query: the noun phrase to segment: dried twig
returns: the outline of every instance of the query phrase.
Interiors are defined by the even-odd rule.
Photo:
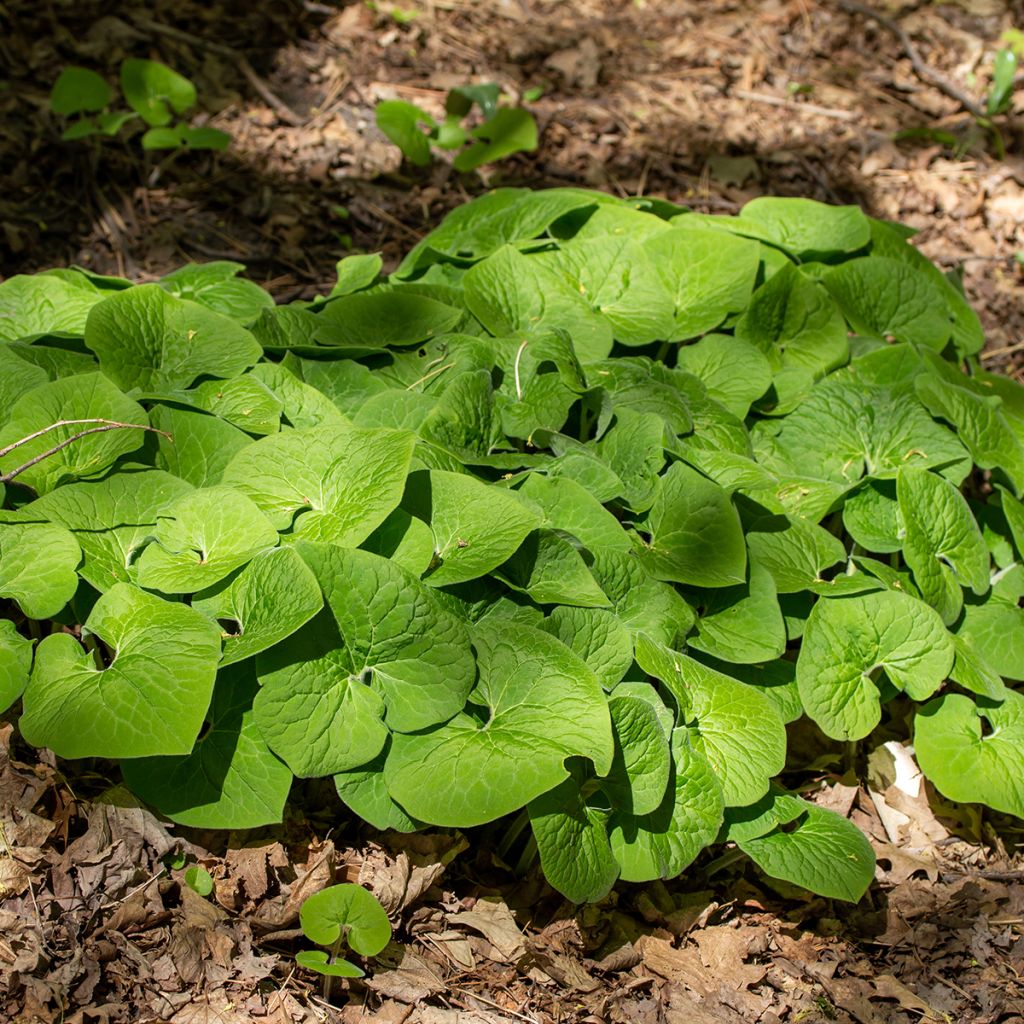
[[[173,442],[171,434],[148,425],[135,424],[96,418],[65,420],[58,421],[18,440],[0,450],[0,458],[4,457],[20,447],[60,427],[89,423],[101,424],[78,432],[72,435],[12,470],[0,476],[0,484],[6,484],[28,469],[72,444],[74,442],[88,435],[118,429],[136,429],[158,433]]]
[[[855,0],[836,0],[837,5],[850,13],[857,14],[875,21],[896,37],[908,58],[917,77],[957,102],[974,117],[980,119],[986,116],[984,109],[973,97],[925,61],[906,31],[893,19]]]

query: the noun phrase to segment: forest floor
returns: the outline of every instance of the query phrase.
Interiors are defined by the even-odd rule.
[[[1005,154],[958,102],[916,72],[898,35],[836,0],[412,0],[347,3],[160,0],[150,3],[0,1],[0,275],[74,263],[144,282],[190,260],[235,259],[282,301],[328,291],[337,260],[352,251],[382,251],[389,267],[452,206],[494,185],[577,185],[661,196],[704,210],[732,212],[756,194],[798,195],[862,205],[869,213],[918,227],[920,248],[945,269],[958,270],[989,335],[987,359],[1018,374],[1024,362],[1024,274],[1014,255],[1024,248],[1024,152],[1019,125],[1002,123]],[[22,746],[9,726],[0,723],[0,1022],[239,1024],[244,1021],[457,1024],[494,1021],[668,1024],[727,1022],[1024,1022],[1024,832],[1000,817],[946,805],[905,770],[906,753],[898,744],[871,754],[868,784],[860,787],[828,760],[799,779],[809,796],[849,815],[865,829],[879,853],[878,882],[856,909],[765,881],[744,861],[706,854],[681,880],[620,888],[598,907],[568,906],[533,873],[519,878],[493,854],[498,835],[371,836],[348,820],[334,795],[315,785],[300,786],[285,825],[252,833],[200,834],[169,826],[132,802],[107,764],[59,765]],[[194,79],[210,124],[232,134],[228,153],[145,157],[136,140],[64,143],[48,110],[48,89],[63,66],[82,63],[114,77],[125,55],[159,58]],[[411,171],[373,124],[376,101],[401,97],[439,113],[449,87],[496,80],[512,98],[542,86],[531,107],[542,130],[539,149],[472,175],[456,175],[446,163]],[[298,905],[330,881],[361,881],[382,899],[396,923],[396,939],[363,982],[323,983],[295,966]],[[941,5],[890,0],[885,8],[929,65],[972,97],[983,98],[1000,33],[1013,26],[1013,2],[966,0]],[[204,898],[184,883],[185,866],[209,871],[214,889]]]

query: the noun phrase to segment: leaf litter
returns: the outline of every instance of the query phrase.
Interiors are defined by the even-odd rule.
[[[735,865],[727,852],[714,860],[705,855],[681,881],[620,886],[599,904],[574,908],[545,885],[537,870],[517,879],[489,848],[452,831],[365,837],[357,830],[334,833],[324,823],[336,809],[301,800],[283,825],[251,832],[206,833],[163,823],[120,787],[104,790],[102,779],[85,776],[71,784],[45,755],[12,745],[12,728],[0,728],[0,1019],[36,1024],[167,1021],[178,1024],[248,1021],[443,1024],[502,1021],[655,1022],[834,1021],[874,1024],[922,1021],[1024,1021],[1024,858],[1009,855],[999,834],[971,808],[954,809],[926,786],[906,749],[893,740],[872,754],[867,788],[848,785],[845,777],[824,775],[807,797],[850,816],[869,837],[879,860],[876,883],[860,906],[848,909]],[[340,880],[361,883],[382,900],[397,931],[394,941],[367,967],[368,978],[332,986],[329,1000],[316,976],[295,968],[294,953],[303,945],[297,911],[306,897]],[[186,863],[202,866],[215,882],[209,898],[185,884]],[[72,784],[92,791],[93,799],[75,797]]]

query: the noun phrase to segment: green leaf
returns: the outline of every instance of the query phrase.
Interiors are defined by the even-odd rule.
[[[439,227],[429,234],[408,253],[396,272],[396,277],[403,278],[436,261],[437,256],[447,256],[465,263],[479,260],[500,249],[503,245],[537,238],[554,222],[572,212],[605,203],[613,204],[618,201],[603,193],[574,188],[553,189],[536,191],[524,188],[501,188],[490,192],[454,209]]]
[[[120,387],[156,390],[189,387],[198,376],[230,377],[239,374],[259,360],[261,349],[252,334],[234,321],[198,303],[175,298],[158,285],[143,285],[111,294],[91,310],[85,328],[85,344],[98,356],[102,370]]]
[[[1017,55],[1012,48],[1002,48],[997,53],[993,63],[992,82],[986,100],[986,115],[993,116],[1005,113],[1011,108],[1015,83],[1017,64]]]
[[[6,424],[0,432],[0,449],[60,422],[100,419],[144,427],[149,423],[146,414],[140,406],[122,393],[103,374],[91,373],[46,383],[23,395],[16,401]],[[143,440],[143,430],[115,428],[93,433],[72,442],[21,473],[16,480],[41,494],[51,490],[64,480],[95,475],[110,467],[120,456],[137,449]],[[49,431],[19,447],[0,460],[0,474],[5,473],[38,457],[83,431],[104,424],[72,422]]]
[[[278,548],[263,552],[252,559],[239,574],[194,597],[193,607],[223,626],[224,651],[221,660],[222,665],[236,663],[267,649],[292,634],[319,611],[323,602],[319,586],[312,572],[293,548]]]
[[[339,773],[334,776],[335,785],[341,801],[357,815],[375,828],[382,830],[391,829],[405,834],[423,828],[425,824],[410,817],[391,797],[387,789],[384,774],[384,767],[391,742],[389,733],[382,752],[371,761],[355,770]]]
[[[742,842],[762,837],[780,826],[786,825],[802,816],[808,808],[808,803],[794,794],[788,792],[776,783],[772,783],[767,794],[759,800],[747,806],[728,808],[725,813],[722,832],[719,838],[723,841]]]
[[[64,527],[47,523],[14,523],[0,523],[0,597],[11,598],[18,604],[27,618],[41,620],[56,616],[76,592],[78,584],[77,566],[81,560],[81,550],[74,536]]]
[[[33,657],[33,642],[19,634],[13,622],[4,618],[0,623],[0,712],[4,712],[14,704],[21,696],[28,683]]]
[[[961,686],[980,696],[997,702],[1005,699],[1007,688],[1003,680],[990,665],[986,657],[982,656],[964,636],[955,635],[954,640],[956,654],[954,664],[950,671],[950,678]]]
[[[539,523],[539,517],[506,491],[465,475],[433,470],[410,474],[401,507],[429,524],[433,534],[436,566],[425,576],[431,586],[442,586],[471,580],[490,572],[508,558]]]
[[[1004,471],[1018,494],[1024,489],[1024,443],[1014,434],[1001,410],[1002,401],[996,396],[980,393],[971,386],[970,379],[953,369],[954,376],[920,376],[916,382],[917,395],[932,414],[951,423],[976,464],[983,469],[999,468]]]
[[[296,962],[299,966],[325,976],[333,977],[359,978],[364,976],[364,972],[359,968],[344,959],[336,959],[329,961],[329,954],[322,950],[308,950],[297,953],[295,957]]]
[[[1,345],[0,350],[0,424],[6,422],[14,405],[21,396],[39,386],[48,382],[49,378],[45,370],[20,357],[7,345]]]
[[[328,298],[335,298],[354,293],[370,286],[378,279],[383,263],[380,252],[372,254],[355,254],[344,257],[336,263],[337,281]]]
[[[594,672],[605,689],[610,690],[623,678],[633,662],[633,643],[630,631],[612,612],[599,608],[588,608],[557,606],[538,626],[550,633],[581,657]]]
[[[484,720],[463,712],[442,726],[415,734],[394,734],[384,776],[391,796],[416,818],[443,826],[464,827],[489,821],[517,809],[561,783],[568,775],[564,759],[574,755],[591,758],[602,775],[610,769],[613,747],[608,708],[597,679],[581,659],[548,634],[522,626],[497,622],[478,625],[474,633],[480,677],[470,703],[486,709]],[[421,783],[428,775],[434,782],[427,788]]]
[[[827,269],[823,276],[823,282],[838,304],[850,325],[855,331],[877,337],[920,345],[938,352],[942,350],[950,339],[953,327],[943,294],[928,276],[918,272],[908,264],[885,257],[873,255],[844,263]]]
[[[656,709],[648,702],[638,697],[613,695],[608,704],[615,736],[615,752],[610,772],[599,783],[615,809],[637,816],[651,814],[662,804],[669,782],[672,761],[668,737],[662,727]]]
[[[245,374],[227,381],[217,380],[204,382],[190,391],[179,392],[167,397],[172,400],[178,399],[210,413],[248,433],[260,435],[275,433],[279,430],[283,403],[266,384],[252,374]]]
[[[155,528],[159,512],[171,502],[191,492],[189,484],[159,470],[130,469],[113,474],[98,482],[81,482],[60,487],[25,507],[25,512],[41,516],[70,530],[81,547],[83,559],[78,571],[82,578],[102,593],[116,583],[136,582],[136,559]]]
[[[339,423],[272,435],[257,441],[235,455],[222,474],[222,481],[251,498],[279,531],[292,527],[295,534],[352,547],[364,541],[400,503],[413,451],[414,436],[404,431],[363,429]]]
[[[0,284],[0,341],[14,341],[48,335],[82,337],[89,310],[103,298],[103,293],[97,290],[84,277],[79,281],[44,273],[35,275],[13,275]]]
[[[442,607],[432,591],[397,565],[370,552],[302,543],[297,549],[315,573],[336,624],[330,648],[302,634],[260,661],[261,681],[275,693],[261,698],[261,721],[270,721],[269,701],[277,700],[275,734],[285,722],[303,721],[308,745],[313,728],[325,733],[340,713],[352,684],[368,683],[383,698],[388,726],[394,731],[415,731],[444,721],[463,708],[474,681],[475,667],[466,626]],[[314,685],[319,706],[315,721],[307,705],[303,719],[294,697]],[[328,770],[332,773],[353,768],[375,757],[384,739],[358,760]],[[325,650],[315,666],[305,665],[304,652]],[[361,695],[364,711],[374,707]]]
[[[681,347],[678,351],[677,364],[679,368],[698,377],[706,387],[709,396],[741,419],[745,418],[752,402],[764,395],[771,383],[772,372],[768,357],[753,344],[739,338],[721,334],[710,334],[695,343]]]
[[[740,506],[746,532],[746,541],[751,559],[768,570],[779,593],[796,593],[821,580],[823,571],[845,559],[846,551],[842,542],[827,530],[791,516],[772,514],[755,505],[744,503]]]
[[[956,628],[956,635],[969,643],[974,650],[983,652],[985,660],[997,675],[1014,680],[1024,680],[1024,610],[1019,607],[1016,597],[1012,599],[1002,597],[995,591],[984,599],[966,597],[963,618]]]
[[[108,105],[113,97],[113,91],[103,77],[88,68],[71,66],[63,69],[55,82],[50,94],[50,108],[54,113],[66,116],[84,112],[98,112]]]
[[[610,820],[610,842],[624,881],[640,882],[677,877],[717,835],[723,816],[722,788],[708,760],[691,745],[687,728],[673,730],[671,741],[672,766],[664,798],[658,808],[648,815],[636,816],[624,810],[614,812]]]
[[[804,476],[810,466],[815,477],[843,484],[855,483],[864,475],[891,480],[905,464],[940,470],[947,466],[959,466],[966,462],[966,452],[952,433],[933,421],[919,401],[905,391],[866,385],[841,371],[816,385],[806,400],[784,419],[775,443],[792,476]]]
[[[656,578],[705,587],[727,586],[744,582],[746,577],[746,553],[740,519],[725,490],[684,463],[676,462],[660,479],[648,519],[642,528],[651,536],[641,553],[642,562]]]
[[[915,700],[923,700],[935,693],[953,665],[954,643],[937,612],[920,600],[894,591],[883,591],[845,598],[821,599],[816,604],[807,623],[797,663],[797,680],[801,699],[809,716],[833,739],[854,740],[867,736],[880,720],[880,692],[874,678],[881,669],[891,684]]]
[[[184,876],[185,882],[191,889],[204,898],[212,893],[214,888],[214,883],[212,877],[207,870],[197,865],[193,865],[186,869]]]
[[[557,249],[532,256],[530,261],[553,271],[569,281],[591,309],[602,316],[611,324],[615,340],[627,346],[641,346],[666,337],[671,330],[675,309],[673,298],[639,238],[621,232],[597,237],[577,238],[562,245]]]
[[[517,152],[536,150],[538,143],[538,133],[535,118],[526,109],[505,107],[499,109],[486,121],[470,133],[477,141],[456,156],[453,162],[454,169],[461,172],[469,171]]]
[[[171,124],[174,114],[182,114],[195,105],[197,97],[194,85],[187,79],[160,62],[141,59],[126,59],[121,66],[120,77],[122,91],[127,102],[150,126],[163,126]]]
[[[632,549],[629,537],[616,518],[582,486],[572,479],[531,473],[519,488],[518,493],[537,505],[544,516],[544,526],[572,536],[591,552],[610,551],[628,552]]]
[[[157,467],[197,487],[211,486],[219,482],[225,468],[235,454],[252,443],[252,438],[237,428],[215,416],[159,405],[151,409],[150,418],[153,426],[171,435],[172,440],[159,436],[154,461]]]
[[[681,721],[693,727],[688,742],[709,761],[721,785],[725,806],[745,805],[762,797],[768,790],[769,779],[782,770],[785,760],[786,736],[784,727],[771,701],[756,687],[748,685],[667,648],[642,634],[636,642],[636,661],[645,671],[663,682],[677,702]]]
[[[418,166],[427,166],[431,160],[429,136],[422,130],[421,124],[432,130],[436,125],[435,120],[419,107],[405,101],[393,100],[378,103],[375,108],[375,119],[378,127],[402,152],[406,159]]]
[[[829,898],[857,903],[874,879],[875,855],[868,840],[856,825],[832,811],[806,803],[802,816],[759,837],[736,841],[738,846],[769,876],[787,881]]]
[[[571,777],[549,792],[531,801],[528,807],[530,822],[546,880],[564,896],[574,903],[591,903],[600,901],[610,892],[619,875],[619,868],[609,844],[607,825],[609,814],[607,810],[590,806],[584,798],[577,778]]]
[[[521,334],[526,338],[561,329],[570,333],[577,356],[586,363],[607,357],[612,345],[612,328],[609,322],[591,309],[583,295],[564,277],[511,247],[506,245],[469,270],[464,279],[466,306],[494,336],[513,336]]]
[[[274,756],[257,726],[252,705],[257,686],[251,662],[222,670],[218,675],[207,718],[208,727],[189,754],[179,757],[145,757],[124,762],[122,769],[127,785],[142,799],[179,824],[197,829],[248,829],[281,822],[292,779],[291,770]]]
[[[695,618],[693,611],[673,587],[652,577],[634,554],[606,551],[596,555],[591,571],[612,602],[615,615],[632,635],[643,631],[660,642],[672,646],[692,628]]]
[[[389,345],[400,346],[414,345],[457,329],[464,315],[461,310],[435,299],[404,289],[393,288],[347,295],[330,301],[318,316],[319,324],[315,335],[316,341],[325,346],[361,348],[379,350]]]
[[[891,481],[870,480],[848,495],[844,501],[842,511],[843,525],[855,542],[867,551],[878,553],[893,553],[899,551],[902,545],[902,525],[895,487]]]
[[[977,700],[958,694],[945,694],[919,709],[914,721],[914,747],[922,771],[948,799],[960,802],[983,803],[999,811],[1024,818],[1024,695],[1009,690],[1000,704],[982,697]]]
[[[741,220],[756,226],[760,233],[756,236],[771,242],[803,262],[816,259],[824,255],[854,252],[866,246],[870,239],[870,224],[858,206],[832,206],[808,199],[797,198],[759,197],[747,203],[741,210]]]
[[[622,483],[619,493],[628,507],[637,512],[647,511],[655,501],[660,486],[658,475],[665,462],[664,448],[667,430],[666,422],[660,415],[650,412],[635,411],[628,408],[618,408],[615,414],[615,421],[611,428],[598,443],[596,453],[610,471]]]
[[[849,345],[843,316],[825,288],[807,277],[794,265],[788,264],[754,292],[750,304],[736,325],[736,337],[756,346],[768,359],[776,373],[797,368],[807,369],[816,378],[845,364],[849,358]]]
[[[201,264],[188,264],[164,276],[158,284],[176,298],[193,301],[245,325],[255,320],[264,309],[274,308],[273,298],[255,283],[237,275],[245,269],[244,265],[229,261],[214,261]]]
[[[337,425],[348,426],[349,420],[328,397],[316,388],[305,383],[284,365],[264,362],[255,366],[248,376],[265,387],[281,407],[281,415],[289,424],[299,430],[303,430],[324,425],[333,426]]]
[[[356,884],[340,884],[327,887],[306,898],[300,909],[300,925],[305,936],[319,945],[333,947],[342,938],[352,950],[364,956],[374,956],[381,952],[391,939],[392,929],[386,913],[372,893]]]
[[[759,563],[752,561],[749,567],[749,581],[745,584],[699,592],[689,591],[690,600],[697,610],[696,635],[689,639],[689,645],[714,657],[739,664],[750,664],[773,660],[781,656],[786,646],[785,626],[772,575]]]
[[[163,754],[188,754],[200,730],[210,701],[220,648],[219,629],[202,614],[183,605],[169,603],[121,582],[100,597],[82,628],[83,638],[95,637],[112,652],[110,666],[102,669],[77,639],[66,633],[53,633],[39,643],[31,679],[24,696],[20,730],[28,743],[48,747],[62,757],[132,758]]]
[[[664,341],[681,341],[698,336],[719,326],[729,314],[742,311],[748,304],[754,285],[759,263],[759,245],[755,242],[689,224],[684,214],[671,231],[660,233],[645,241],[644,248],[659,272],[666,288],[673,298],[675,310],[672,326]]]
[[[251,500],[230,487],[216,486],[187,493],[163,508],[152,533],[152,542],[142,553],[136,565],[136,579],[140,586],[170,594],[191,593],[214,585],[261,551],[278,545],[278,534],[267,518]]]
[[[957,619],[963,604],[962,586],[968,587],[979,596],[989,590],[990,560],[986,545],[965,498],[954,485],[925,469],[904,466],[897,477],[897,493],[904,530],[903,554],[923,598],[937,610],[947,626]]]
[[[547,530],[536,530],[528,534],[516,552],[493,571],[493,575],[514,590],[528,595],[539,604],[556,604],[583,607],[608,607],[610,602],[593,577],[578,550],[568,541],[555,532]]]

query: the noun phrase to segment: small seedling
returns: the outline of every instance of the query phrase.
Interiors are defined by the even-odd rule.
[[[432,147],[443,150],[459,150],[453,161],[454,168],[461,172],[469,171],[517,152],[537,149],[537,125],[532,115],[522,107],[501,106],[500,88],[495,82],[454,88],[447,94],[445,118],[439,122],[415,104],[399,100],[380,102],[375,111],[378,126],[400,149],[409,162],[418,166],[428,166],[432,157]],[[470,129],[463,124],[475,104],[485,118],[482,124]]]
[[[339,884],[327,888],[307,898],[300,909],[300,927],[307,938],[328,950],[307,950],[296,954],[296,962],[301,966],[326,976],[356,978],[365,974],[357,965],[337,956],[344,943],[354,952],[363,956],[374,956],[381,952],[390,940],[392,931],[386,912],[374,896],[367,890],[356,884]]]
[[[144,150],[194,149],[199,150],[223,150],[230,144],[228,133],[204,126],[195,127],[185,120],[176,120],[193,108],[197,100],[196,88],[191,81],[160,62],[130,58],[122,63],[120,73],[121,92],[130,110],[110,109],[115,97],[114,91],[102,76],[87,68],[69,67],[62,71],[51,91],[50,104],[52,113],[72,119],[61,135],[64,141],[73,141],[99,135],[114,136],[126,125],[139,118],[148,127],[140,139]]]
[[[212,877],[206,869],[198,865],[192,865],[185,871],[184,880],[188,887],[204,898],[210,895],[215,887]]]

